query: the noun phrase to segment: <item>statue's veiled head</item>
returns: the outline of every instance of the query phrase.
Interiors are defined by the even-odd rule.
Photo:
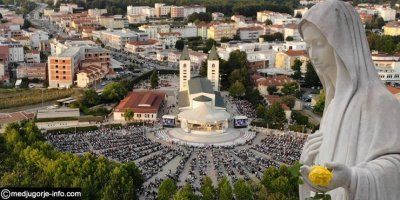
[[[336,66],[334,50],[332,46],[328,42],[326,38],[317,27],[313,24],[309,22],[305,21],[302,25],[301,29],[303,35],[303,39],[307,44],[307,50],[311,61],[319,73],[330,75],[332,79],[336,79]],[[333,82],[336,80],[332,80]]]
[[[310,58],[313,63],[320,78],[323,79],[323,83],[336,85],[333,81],[337,79],[336,83],[341,83],[343,87],[335,87],[335,90],[340,89],[350,90],[352,94],[361,87],[365,87],[372,82],[380,83],[377,73],[374,67],[364,29],[359,16],[355,9],[349,3],[337,0],[327,0],[319,3],[312,7],[309,11],[304,14],[299,26],[299,30],[300,34],[309,46],[309,53]],[[336,77],[332,77],[331,74],[336,74]],[[327,81],[329,78],[331,81]]]

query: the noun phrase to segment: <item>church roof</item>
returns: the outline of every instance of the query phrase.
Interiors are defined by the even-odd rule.
[[[203,102],[207,102],[212,101],[212,99],[206,96],[202,95],[200,96],[199,96],[193,99],[194,101]]]
[[[206,78],[200,77],[195,77],[188,80],[189,92],[189,94],[203,93],[214,94],[214,91],[212,86],[211,81]]]
[[[189,95],[187,90],[183,91],[180,91],[179,93],[178,104],[179,108],[183,108],[191,106],[190,105]],[[223,99],[220,93],[221,92],[216,91],[214,92],[215,96],[215,107],[225,108],[225,104]],[[200,97],[197,97],[193,100],[195,100]],[[207,96],[206,98],[208,98]]]
[[[188,46],[184,46],[184,48],[180,57],[180,60],[190,60],[189,53],[187,47]]]
[[[208,56],[208,60],[217,60],[219,59],[215,45],[213,45],[210,51]]]

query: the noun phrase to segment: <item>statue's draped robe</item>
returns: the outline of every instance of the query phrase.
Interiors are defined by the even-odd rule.
[[[360,21],[360,17],[350,4],[335,0],[326,0],[312,7],[304,16],[299,25],[300,34],[302,34],[301,28],[304,22],[309,22],[315,25],[325,37],[334,50],[334,54],[337,65],[337,77],[335,86],[319,68],[315,69],[326,90],[326,100],[325,109],[321,123],[320,130],[323,134],[323,140],[314,164],[324,164],[328,162],[337,162],[350,166],[352,173],[350,188],[339,188],[329,192],[334,199],[381,200],[400,200],[400,103],[388,91],[379,79],[373,64],[364,29]],[[301,185],[300,190],[301,199],[311,196],[311,192]]]

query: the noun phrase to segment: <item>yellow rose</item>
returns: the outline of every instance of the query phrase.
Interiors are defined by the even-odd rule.
[[[315,185],[320,186],[328,186],[333,177],[333,173],[323,166],[313,166],[310,171],[309,175],[308,176],[309,180]]]

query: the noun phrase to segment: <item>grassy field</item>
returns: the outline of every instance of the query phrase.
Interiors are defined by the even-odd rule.
[[[4,109],[29,105],[38,104],[42,102],[42,90],[40,89],[0,89],[0,109]],[[55,100],[68,97],[73,96],[79,93],[79,89],[44,89],[43,92],[43,102]]]

